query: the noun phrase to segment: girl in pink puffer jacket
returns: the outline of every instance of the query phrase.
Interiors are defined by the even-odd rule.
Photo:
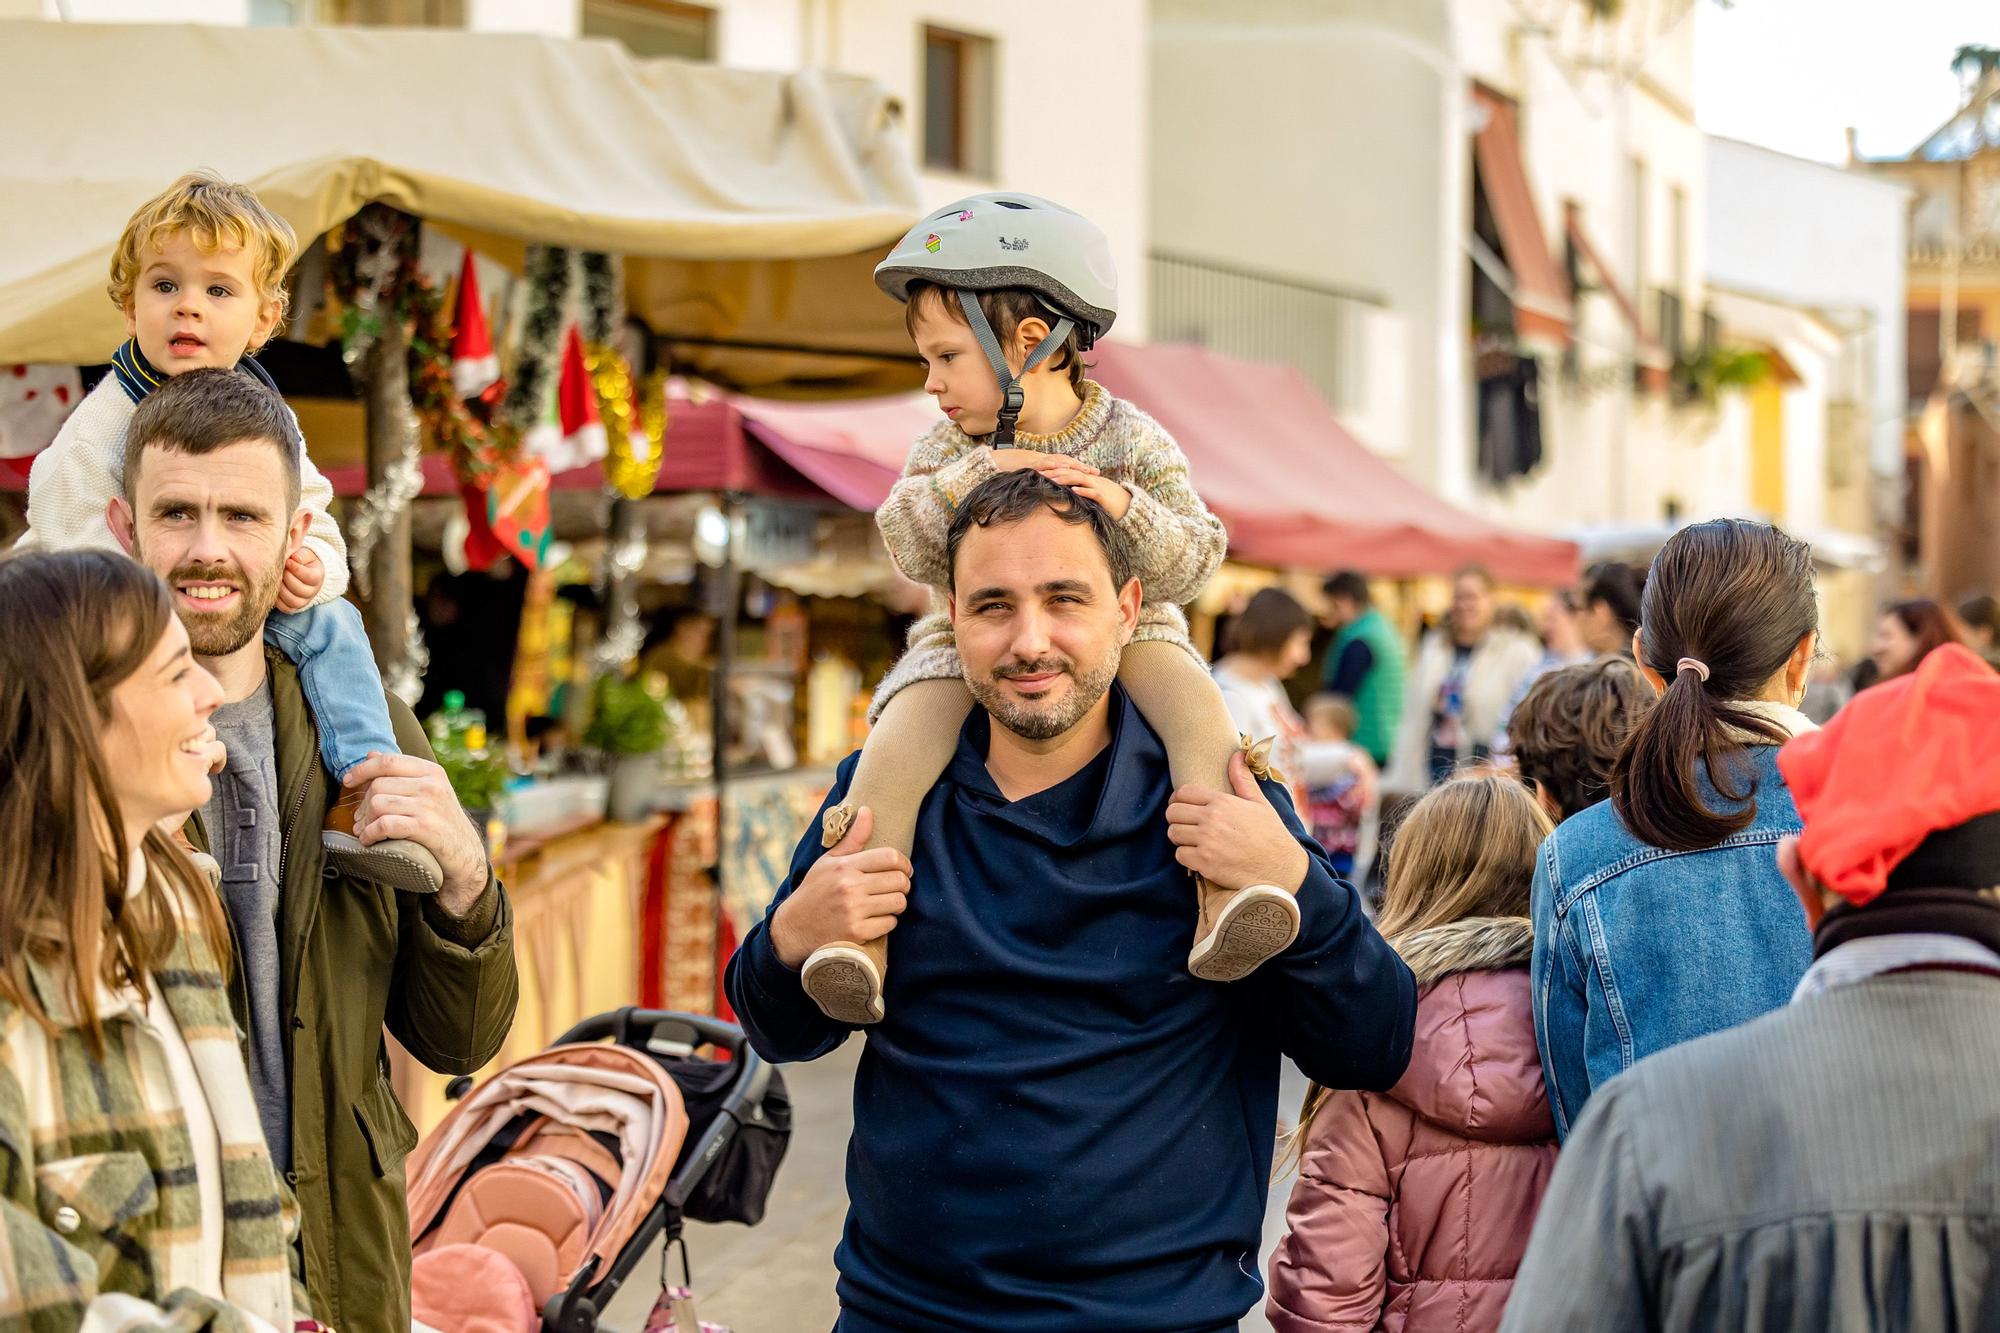
[[[1558,1151],[1535,1039],[1527,969],[1532,941],[1527,905],[1537,849],[1552,827],[1534,798],[1513,777],[1486,775],[1453,779],[1416,804],[1394,837],[1379,928],[1417,975],[1419,1001],[1413,1055],[1403,1079],[1386,1094],[1311,1088],[1289,1148],[1299,1156],[1299,1178],[1287,1208],[1288,1231],[1272,1258],[1266,1314],[1277,1333],[1329,1330],[1473,1331],[1497,1329]]]

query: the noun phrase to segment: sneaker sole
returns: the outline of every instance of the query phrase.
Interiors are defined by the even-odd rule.
[[[1236,894],[1221,913],[1211,933],[1190,952],[1188,970],[1199,979],[1221,982],[1238,981],[1289,947],[1298,937],[1300,918],[1294,897],[1270,886],[1256,886]]]
[[[860,950],[844,946],[830,946],[817,951],[808,959],[801,973],[801,985],[825,1015],[836,1021],[856,1025],[870,1025],[881,1021],[886,1011],[880,994],[881,984],[872,960]]]
[[[327,854],[329,864],[350,874],[404,892],[421,895],[430,895],[439,892],[441,885],[429,868],[421,863],[395,853],[381,851],[340,835],[330,835],[352,846],[328,842]]]

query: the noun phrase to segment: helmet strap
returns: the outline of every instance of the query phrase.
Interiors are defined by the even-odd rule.
[[[987,318],[976,292],[961,288],[955,291],[968,324],[985,353],[1001,390],[1002,404],[990,447],[1005,448],[1013,446],[1018,418],[1025,404],[1025,396],[1019,379],[1059,351],[1076,325],[1068,316],[1058,316],[1049,334],[1026,360],[1018,377],[1009,366],[998,338]]]

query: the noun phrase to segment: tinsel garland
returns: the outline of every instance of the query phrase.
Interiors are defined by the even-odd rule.
[[[523,266],[529,292],[529,305],[524,317],[520,347],[511,372],[500,409],[500,420],[519,437],[536,428],[546,413],[560,365],[561,346],[576,269],[573,252],[559,247],[530,245]]]
[[[664,375],[649,376],[641,393],[630,364],[613,345],[624,311],[622,262],[615,256],[587,251],[578,260],[583,290],[580,324],[584,339],[586,360],[607,438],[608,455],[603,466],[607,485],[614,493],[635,501],[651,494],[659,473],[666,420]]]

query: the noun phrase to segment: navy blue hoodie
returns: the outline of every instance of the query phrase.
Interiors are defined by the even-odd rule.
[[[1170,782],[1163,746],[1120,689],[1112,694],[1112,744],[1059,786],[1010,804],[986,772],[988,715],[974,708],[949,769],[921,807],[909,905],[891,939],[885,1022],[865,1030],[847,1167],[850,1210],[837,1256],[842,1333],[917,1330],[1144,1330],[1150,1333],[1228,1329],[1263,1296],[1256,1259],[1274,1144],[1281,1054],[1329,1087],[1387,1089],[1401,1077],[1411,1051],[1415,982],[1300,826],[1280,786],[1264,790],[1313,859],[1299,895],[1303,930],[1292,948],[1239,984],[1203,983],[1185,970],[1197,914],[1194,890],[1165,833]],[[727,993],[759,1053],[778,1062],[814,1059],[836,1048],[855,1030],[824,1017],[773,951],[766,920],[749,933],[727,971]],[[780,903],[822,853],[817,819],[799,845]],[[857,762],[850,756],[827,803],[840,801]]]

